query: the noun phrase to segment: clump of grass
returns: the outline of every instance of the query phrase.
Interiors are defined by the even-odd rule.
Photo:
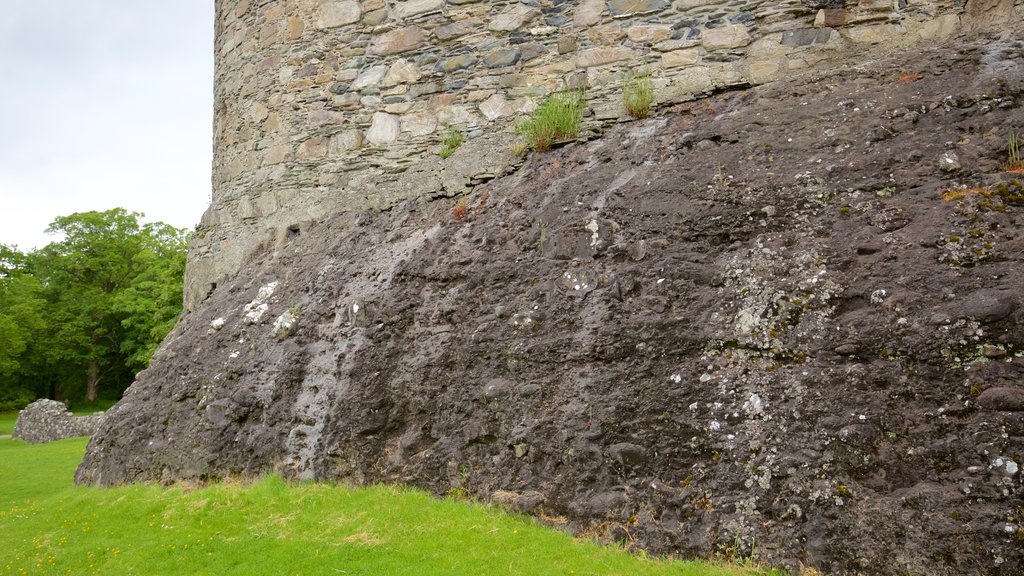
[[[635,118],[645,118],[649,116],[654,102],[654,96],[653,85],[649,75],[644,71],[639,72],[641,73],[630,75],[626,80],[623,87],[623,97],[626,110],[629,115]]]
[[[555,142],[562,140],[576,137],[580,132],[585,104],[585,92],[581,89],[556,92],[548,96],[527,120],[519,124],[518,131],[523,135],[534,150],[540,152],[549,150]]]
[[[1024,173],[1024,159],[1022,159],[1020,148],[1021,142],[1021,134],[1011,130],[1008,137],[1007,149],[1008,153],[1008,160],[1007,171],[1015,173]]]
[[[442,137],[442,148],[439,154],[443,158],[447,158],[451,156],[459,146],[465,142],[465,134],[450,124],[446,124],[446,131]]]

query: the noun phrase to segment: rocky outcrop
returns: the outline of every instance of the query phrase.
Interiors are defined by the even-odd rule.
[[[41,399],[33,402],[20,411],[11,437],[21,439],[31,444],[51,442],[67,438],[92,435],[100,424],[103,418],[103,414],[77,417],[72,414],[62,402],[46,399]]]
[[[512,175],[477,186],[456,214],[454,200],[409,200],[387,211],[345,212],[308,226],[275,250],[264,251],[184,318],[94,436],[75,480],[96,485],[264,474],[354,482],[397,482],[503,502],[594,537],[619,540],[654,552],[690,556],[735,553],[790,567],[803,564],[830,574],[1016,575],[1024,571],[1021,461],[1024,456],[1024,183],[1005,171],[1007,133],[1020,130],[1024,95],[1024,33],[1018,25],[996,36],[909,51],[758,88],[730,91],[609,130],[604,136],[532,157]]]
[[[588,93],[587,130],[597,130],[628,117],[621,98],[623,82],[637,72],[649,73],[658,103],[667,106],[723,90],[769,82],[812,68],[826,68],[840,61],[861,61],[867,48],[932,43],[964,31],[1021,20],[1024,0],[840,1],[762,0],[529,0],[447,1],[323,0],[217,0],[213,201],[191,241],[185,288],[186,309],[192,309],[262,249],[281,247],[291,236],[338,212],[390,208],[410,199],[460,195],[514,167],[515,156],[503,153],[514,125],[549,93],[568,87],[585,87]],[[448,161],[437,157],[447,130],[456,129],[493,155],[484,166],[465,161],[475,153],[461,150]]]

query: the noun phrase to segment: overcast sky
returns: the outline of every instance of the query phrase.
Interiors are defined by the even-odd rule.
[[[178,0],[159,2],[132,0],[3,0],[4,13],[0,20],[0,184],[0,244],[16,244],[25,251],[57,239],[43,233],[55,216],[120,207],[146,214],[146,221],[161,221],[187,229],[197,224],[209,201],[210,189],[214,0]]]

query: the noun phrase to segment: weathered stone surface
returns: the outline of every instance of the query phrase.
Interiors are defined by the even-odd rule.
[[[414,136],[424,136],[432,134],[436,131],[438,125],[436,113],[429,111],[421,111],[404,115],[401,118],[401,131],[410,133]]]
[[[370,53],[378,55],[388,55],[400,53],[408,51],[418,47],[426,41],[427,36],[423,29],[417,26],[409,26],[381,34],[373,37],[370,44]]]
[[[634,42],[655,43],[671,38],[673,33],[671,26],[660,24],[648,24],[629,27],[625,32],[629,39]]]
[[[358,130],[349,130],[332,136],[329,146],[329,154],[333,156],[359,149],[362,145],[363,141],[363,134]]]
[[[519,30],[539,16],[541,12],[535,8],[522,4],[516,4],[501,13],[493,17],[488,25],[488,29],[495,31],[512,31]]]
[[[444,0],[404,0],[399,2],[395,2],[392,9],[393,16],[398,19],[402,19],[431,12],[440,11],[445,4]]]
[[[631,60],[635,58],[635,54],[633,50],[625,47],[616,47],[612,48],[594,48],[581,51],[577,54],[576,61],[577,66],[585,68],[586,67],[598,66],[610,63],[621,61]]]
[[[495,120],[503,117],[512,115],[515,111],[513,105],[507,101],[504,97],[499,94],[494,94],[479,105],[480,112],[489,120]]]
[[[751,42],[751,38],[745,25],[741,24],[734,24],[717,28],[709,29],[704,31],[701,39],[703,47],[709,51],[734,48],[745,46]]]
[[[388,68],[386,73],[382,80],[382,85],[386,87],[396,85],[402,83],[414,83],[418,81],[422,75],[418,67],[413,63],[403,58],[399,58]]]
[[[317,27],[321,29],[334,28],[358,22],[362,14],[362,9],[360,3],[354,0],[326,0],[318,4],[318,10]]]
[[[1012,387],[993,387],[985,390],[978,396],[978,405],[985,409],[999,411],[1024,411],[1024,388]]]
[[[469,53],[466,53],[443,59],[439,62],[437,67],[440,71],[448,73],[474,66],[478,59],[475,54]]]
[[[373,145],[389,144],[397,140],[400,135],[400,121],[398,116],[382,112],[375,112],[372,117],[372,122],[370,127],[366,134],[366,141]]]
[[[623,17],[647,14],[663,10],[669,6],[669,0],[608,0],[607,4],[609,11],[613,17]]]
[[[844,25],[847,18],[847,14],[846,10],[840,9],[820,9],[816,15],[814,25],[818,27],[836,27]]]
[[[482,22],[474,19],[467,19],[438,27],[433,32],[436,37],[440,40],[445,41],[464,36],[480,29]]]
[[[574,11],[574,22],[577,27],[585,27],[592,26],[598,23],[606,7],[605,0],[582,0],[576,7]]]
[[[503,48],[499,48],[491,51],[484,55],[483,60],[484,64],[489,68],[507,67],[512,65],[519,61],[520,57],[520,53],[517,49]]]
[[[351,89],[355,90],[359,90],[370,87],[375,87],[380,84],[388,70],[387,66],[380,65],[372,67],[364,71],[355,79],[351,85]]]
[[[679,50],[664,53],[662,56],[662,63],[663,67],[668,68],[693,65],[699,61],[700,53],[698,49],[694,48]]]
[[[615,44],[620,40],[625,37],[625,33],[621,25],[617,23],[610,24],[593,27],[588,31],[588,35],[593,43],[598,45],[607,46]]]
[[[12,437],[23,440],[31,444],[46,443],[67,438],[92,435],[102,420],[102,415],[75,417],[62,402],[46,399],[41,399],[33,402],[20,411],[12,433]]]

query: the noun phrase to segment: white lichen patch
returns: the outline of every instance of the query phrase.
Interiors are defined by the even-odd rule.
[[[249,324],[254,324],[258,322],[266,312],[269,306],[265,303],[254,301],[244,306],[243,313],[245,322]]]
[[[276,318],[269,335],[276,338],[284,338],[289,336],[294,333],[298,323],[297,316],[290,308]]]
[[[261,287],[258,292],[257,299],[261,301],[265,301],[269,299],[274,293],[279,283],[276,280]]]
[[[590,246],[593,248],[599,247],[600,241],[599,226],[596,219],[591,219],[589,223],[584,227],[592,233]]]
[[[243,307],[243,320],[248,324],[254,324],[259,322],[268,309],[267,301],[274,293],[278,285],[278,281],[274,281],[259,288],[256,298]]]
[[[764,411],[764,406],[762,400],[758,394],[752,394],[747,401],[745,401],[742,407],[745,413],[750,417],[754,417],[762,415]]]
[[[220,317],[210,322],[210,328],[214,330],[220,330],[225,325],[226,321],[223,317]]]

